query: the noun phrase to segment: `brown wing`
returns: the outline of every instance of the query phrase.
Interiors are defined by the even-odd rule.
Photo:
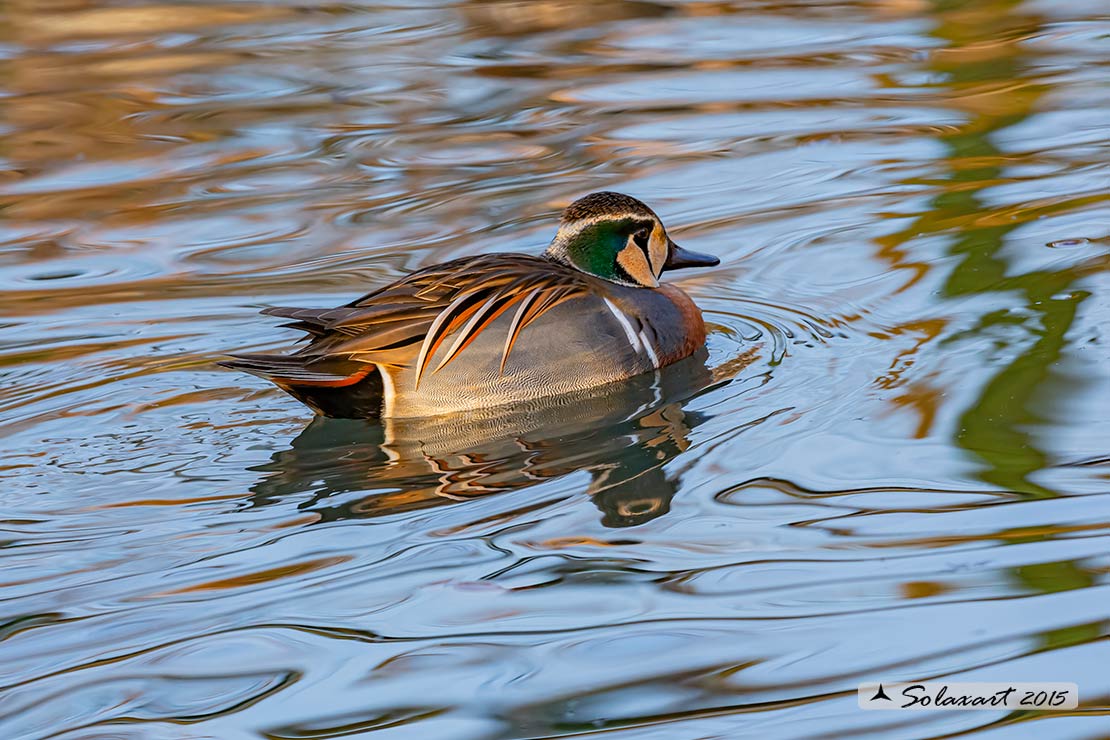
[[[311,341],[296,354],[301,357],[344,358],[386,366],[405,366],[416,362],[417,383],[439,348],[454,334],[454,339],[433,373],[448,364],[501,315],[515,308],[504,342],[501,365],[502,369],[518,336],[528,325],[560,303],[586,293],[591,286],[584,274],[546,259],[522,255],[485,255],[460,259],[421,270],[342,307],[333,309],[270,308],[263,313],[294,319],[289,325],[311,333]]]

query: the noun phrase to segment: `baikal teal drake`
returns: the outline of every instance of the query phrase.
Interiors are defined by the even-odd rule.
[[[528,401],[599,386],[651,372],[690,356],[705,343],[706,329],[699,309],[681,289],[658,281],[664,270],[718,265],[719,259],[681,248],[671,240],[657,215],[639,200],[619,193],[595,192],[565,208],[557,234],[543,255],[495,254],[466,257],[423,269],[337,309],[271,307],[262,313],[292,319],[288,326],[308,333],[308,343],[290,355],[242,354],[220,364],[268,379],[322,415],[337,417],[423,417]]]

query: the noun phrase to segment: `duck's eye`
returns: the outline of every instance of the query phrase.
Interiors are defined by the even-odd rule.
[[[632,237],[635,244],[640,248],[647,251],[651,232],[649,229],[643,228],[633,233]]]

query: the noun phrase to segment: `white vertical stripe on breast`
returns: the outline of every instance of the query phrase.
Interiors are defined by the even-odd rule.
[[[659,368],[660,364],[659,359],[655,350],[650,341],[642,329],[639,333],[639,338],[644,349],[650,358],[654,368]]]
[[[659,364],[658,356],[642,331],[637,333],[634,329],[627,315],[606,297],[602,299],[623,329],[630,344],[636,353],[645,354],[650,358],[653,367],[658,368]]]

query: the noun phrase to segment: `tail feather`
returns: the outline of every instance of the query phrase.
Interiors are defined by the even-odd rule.
[[[374,369],[373,365],[344,358],[336,358],[315,356],[258,354],[232,355],[232,359],[220,362],[223,366],[236,369],[269,379],[280,384],[298,384],[332,386],[348,385],[357,382]]]
[[[295,320],[280,326],[303,331],[313,336],[322,336],[328,332],[331,321],[329,314],[334,313],[336,309],[322,309],[283,307],[273,307],[262,310],[262,314]]]
[[[268,380],[318,412],[327,416],[352,418],[379,417],[382,410],[383,382],[376,365],[342,358],[303,355],[241,354],[217,363],[222,366],[242,371]]]
[[[304,337],[301,339],[310,339],[313,337],[324,336],[327,332],[325,327],[305,321],[294,321],[278,325],[282,328],[288,328],[305,332],[312,337]]]

